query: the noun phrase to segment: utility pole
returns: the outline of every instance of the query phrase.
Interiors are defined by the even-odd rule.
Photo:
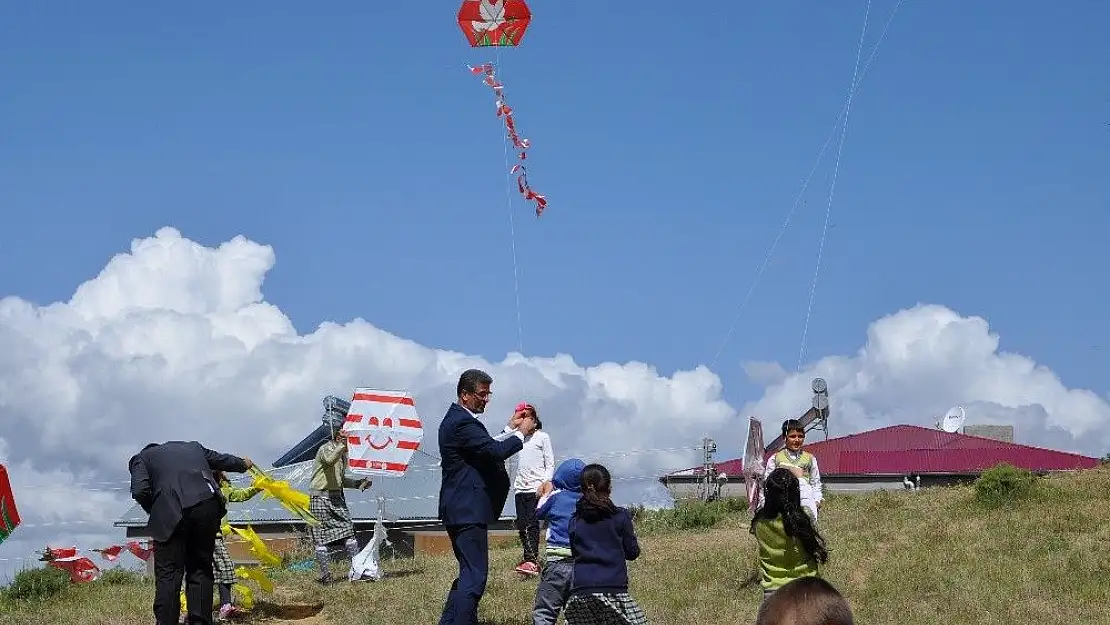
[[[701,494],[703,501],[711,500],[715,483],[715,479],[716,469],[713,457],[716,450],[716,445],[714,440],[710,438],[703,438],[703,489]]]

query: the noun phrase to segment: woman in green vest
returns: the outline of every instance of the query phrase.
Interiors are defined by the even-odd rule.
[[[758,544],[761,574],[761,585],[764,591],[764,600],[780,587],[796,579],[804,577],[820,577],[820,565],[826,564],[828,556],[824,540],[816,528],[813,521],[802,505],[798,478],[787,468],[777,468],[768,475],[764,487],[765,504],[755,513],[751,525],[751,531],[755,536]]]

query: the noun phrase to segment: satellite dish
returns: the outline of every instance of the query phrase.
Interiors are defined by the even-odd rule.
[[[826,410],[829,406],[829,399],[827,395],[821,394],[815,394],[813,400],[813,407],[818,410]]]
[[[812,382],[812,389],[814,393],[821,394],[827,392],[827,386],[826,382],[823,378],[817,377]]]
[[[966,415],[964,408],[956,406],[948,410],[940,425],[940,429],[946,432],[953,433],[958,432],[963,426],[965,421]]]

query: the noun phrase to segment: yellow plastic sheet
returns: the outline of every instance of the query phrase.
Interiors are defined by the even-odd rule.
[[[181,614],[187,614],[187,601],[185,591],[182,589],[179,593],[180,609]],[[214,603],[213,607],[216,607],[216,604]]]
[[[255,604],[253,592],[251,588],[241,583],[236,583],[232,585],[232,591],[238,594],[238,604],[246,610],[252,610]]]
[[[272,553],[261,539],[250,526],[243,528],[233,526],[229,526],[231,530],[241,537],[248,543],[250,550],[258,559],[260,565],[265,566],[277,566],[281,564],[281,558]]]
[[[309,510],[310,496],[291,487],[287,481],[274,479],[256,467],[252,467],[249,472],[253,479],[253,486],[263,491],[263,498],[274,498],[286,508],[310,525],[320,525],[319,521]]]
[[[233,531],[245,540],[250,545],[250,549],[258,558],[261,566],[275,566],[281,563],[281,559],[268,550],[261,538],[249,526],[245,528],[237,528],[225,523],[221,528],[229,533]],[[235,569],[236,574],[240,579],[254,581],[264,593],[271,594],[274,590],[274,585],[263,569],[240,566]],[[238,594],[239,599],[237,603],[240,607],[250,611],[255,605],[254,593],[250,586],[243,583],[234,583],[231,590]],[[185,592],[181,589],[180,594],[181,614],[187,613],[187,605]]]
[[[266,593],[272,593],[274,590],[274,585],[263,570],[255,568],[249,568],[240,566],[236,570],[237,576],[243,579],[247,579],[252,580],[257,583],[261,590]]]

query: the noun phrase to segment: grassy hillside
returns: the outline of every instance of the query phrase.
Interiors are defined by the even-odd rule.
[[[1110,468],[1040,480],[1026,496],[994,494],[994,505],[983,504],[973,487],[831,497],[823,509],[822,528],[830,544],[831,560],[825,574],[851,601],[859,623],[928,625],[1042,623],[1110,624]],[[643,515],[638,523],[644,549],[642,558],[631,565],[632,591],[654,625],[753,623],[760,597],[756,576],[755,548],[743,513],[729,509],[740,507],[724,503],[714,507],[697,506],[676,511]],[[444,594],[455,573],[450,559],[420,558],[386,562],[391,577],[381,582],[316,588],[307,574],[276,574],[277,591],[245,623],[294,622],[304,625],[404,624],[436,622]],[[152,583],[120,579],[67,588],[49,599],[33,601],[0,600],[0,623],[27,625],[145,625],[151,622]],[[515,576],[516,549],[495,549],[491,555],[493,571],[480,613],[489,625],[526,625],[536,583]]]

